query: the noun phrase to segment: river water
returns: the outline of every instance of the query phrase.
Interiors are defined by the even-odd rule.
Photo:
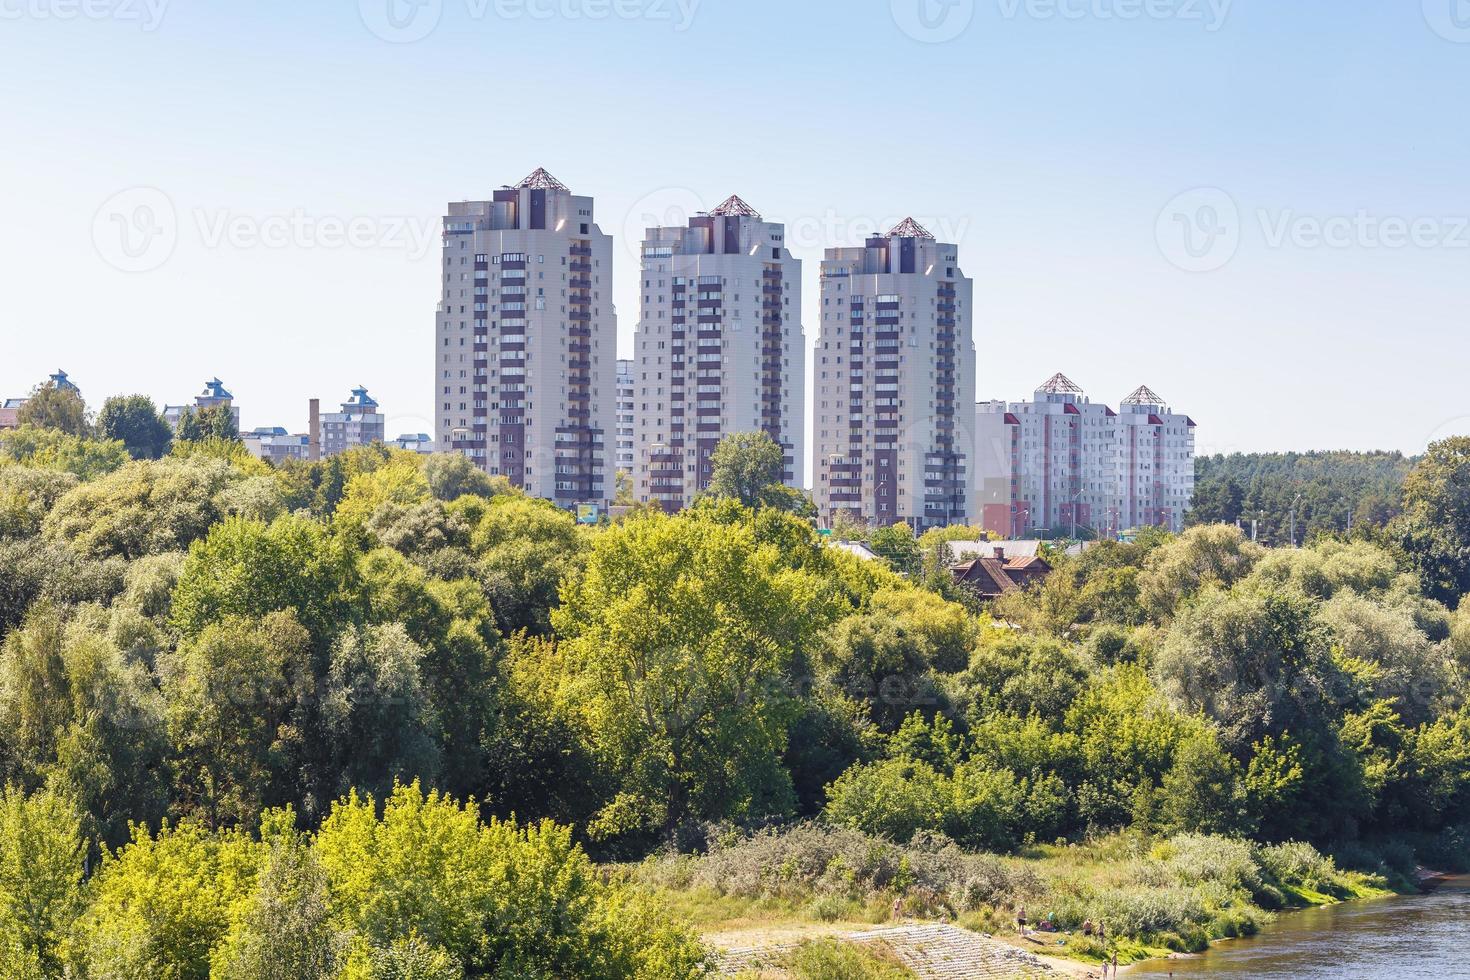
[[[1283,915],[1254,938],[1223,943],[1200,957],[1148,963],[1129,971],[1127,977],[1247,977],[1257,980],[1316,978],[1335,980],[1413,980],[1470,978],[1470,877],[1453,879],[1428,895],[1345,904]]]

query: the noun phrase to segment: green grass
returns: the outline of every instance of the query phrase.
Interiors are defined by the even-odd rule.
[[[737,975],[738,980],[870,980],[912,980],[916,976],[886,950],[855,946],[831,940],[819,940],[807,944],[782,958],[776,967],[760,971],[750,971]]]

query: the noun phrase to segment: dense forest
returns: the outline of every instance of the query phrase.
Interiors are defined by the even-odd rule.
[[[641,510],[592,528],[449,455],[425,457],[375,448],[274,468],[246,454],[222,418],[189,419],[171,446],[140,399],[87,418],[52,398],[0,441],[0,921],[0,976],[24,978],[675,978],[703,976],[711,963],[697,936],[667,905],[690,888],[757,891],[806,879],[843,892],[906,895],[954,913],[994,914],[1027,886],[985,855],[1127,835],[1172,843],[1128,893],[1141,904],[1103,910],[1139,938],[1189,926],[1204,940],[1221,933],[1234,887],[1257,896],[1338,886],[1317,848],[1380,863],[1378,843],[1413,832],[1412,846],[1446,860],[1463,851],[1470,814],[1470,607],[1455,609],[1470,582],[1470,441],[1441,443],[1411,475],[1378,541],[1318,537],[1306,550],[1265,550],[1229,526],[1209,525],[1060,557],[1045,585],[980,610],[934,558],[944,535],[878,534],[902,560],[866,562],[823,542],[796,496],[771,487],[781,451],[750,437],[721,447],[712,492],[677,517]],[[1247,869],[1208,899],[1155,908],[1184,867]],[[1076,894],[1056,907],[1079,920],[1104,914]]]
[[[1320,534],[1346,534],[1354,528],[1381,528],[1397,517],[1403,483],[1414,463],[1399,453],[1317,452],[1272,454],[1235,454],[1199,458],[1196,465],[1196,489],[1190,521],[1193,525],[1242,522],[1248,532],[1256,523],[1260,542],[1279,546],[1290,543],[1292,508],[1296,507],[1297,544],[1303,543]]]

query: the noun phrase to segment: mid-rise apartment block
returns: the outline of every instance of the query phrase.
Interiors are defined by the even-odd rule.
[[[786,247],[784,225],[769,222],[734,195],[713,211],[690,218],[687,225],[649,228],[642,246],[641,316],[636,333],[633,364],[635,434],[634,443],[635,494],[672,512],[690,503],[707,484],[712,473],[711,455],[723,436],[745,432],[765,432],[784,450],[784,483],[799,488],[804,447],[805,342],[801,326],[801,264]]]
[[[341,412],[325,414],[321,418],[321,453],[324,458],[335,455],[351,448],[385,442],[385,421],[377,402],[370,397],[365,387],[360,386],[353,389],[349,400],[340,404]]]
[[[495,191],[490,200],[450,203],[444,222],[442,269],[443,293],[436,319],[436,422],[438,446],[464,453],[492,475],[502,475],[529,493],[565,505],[606,502],[612,493],[613,428],[616,397],[616,325],[612,294],[612,241],[595,223],[592,197],[578,196],[540,168],[517,185]]]
[[[910,218],[883,236],[871,237],[862,247],[828,249],[821,270],[821,323],[814,367],[816,413],[814,467],[816,504],[826,520],[840,511],[879,527],[903,521],[918,529],[969,522],[976,503],[973,472],[975,377],[971,280],[960,271],[956,245],[941,243]]]
[[[253,455],[274,464],[280,464],[290,460],[306,461],[310,455],[310,436],[306,434],[291,434],[283,427],[258,427],[251,431],[240,435],[246,449]]]
[[[1039,388],[1029,402],[988,401],[976,405],[977,468],[975,476],[982,526],[1006,538],[1047,532],[1055,537],[1083,533],[1109,538],[1131,528],[1154,525],[1180,530],[1193,493],[1194,422],[1185,415],[1171,415],[1157,395],[1143,387],[1123,402],[1120,412],[1092,400],[1065,375],[1056,375]]]

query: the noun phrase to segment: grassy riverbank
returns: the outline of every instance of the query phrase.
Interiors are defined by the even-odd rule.
[[[1347,870],[1307,844],[1264,845],[1201,834],[1151,840],[1124,833],[1084,844],[1033,847],[1009,858],[966,853],[940,837],[899,846],[847,830],[808,826],[715,843],[705,855],[650,859],[626,873],[656,891],[716,947],[735,948],[816,940],[833,933],[893,922],[896,911],[904,919],[946,921],[1007,940],[1039,954],[1095,964],[1116,952],[1121,964],[1185,952],[1199,952],[1215,941],[1255,934],[1276,912],[1385,895],[1414,887],[1409,876],[1382,865],[1374,872]],[[1034,929],[1025,941],[1016,934],[1016,913],[1023,907]],[[1081,934],[1087,921],[1106,925],[1107,942]],[[1043,922],[1056,931],[1036,931]]]

